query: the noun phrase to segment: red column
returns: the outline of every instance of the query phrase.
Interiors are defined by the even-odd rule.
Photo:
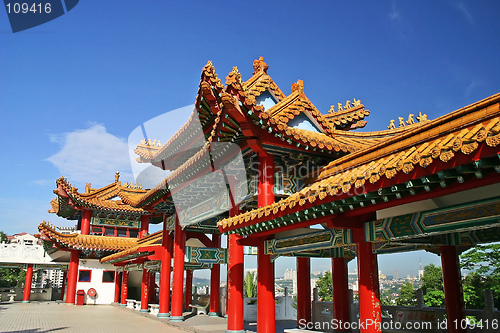
[[[139,238],[142,238],[148,234],[149,230],[149,216],[145,215],[141,216],[141,227],[139,233]]]
[[[304,257],[296,257],[297,269],[297,323],[299,327],[302,327],[304,323],[308,323],[311,322],[311,292],[310,269],[310,258]]]
[[[179,223],[178,219],[176,219],[175,231],[174,236],[174,261],[173,284],[172,299],[171,314],[170,321],[184,321],[183,312],[183,291],[184,269],[185,244],[186,240],[186,235],[185,230],[182,229]]]
[[[190,306],[188,306],[192,303],[192,299],[193,279],[193,271],[189,269],[186,270],[185,295],[185,308],[190,310]]]
[[[342,323],[350,323],[350,308],[348,292],[348,274],[347,263],[344,258],[332,258],[333,298],[333,306],[334,318],[340,327],[339,332],[345,331],[349,331],[349,329],[344,329],[346,326]]]
[[[257,263],[258,269],[257,320],[257,332],[275,333],[275,311],[274,288],[274,264],[270,259],[270,255],[264,254],[264,241],[258,247]],[[263,207],[274,203],[274,170],[273,155],[261,154],[259,157],[259,173],[258,196],[258,206]]]
[[[149,281],[149,298],[148,303],[152,304],[156,304],[157,303],[156,296],[156,286],[155,279],[156,275],[155,272],[150,272]]]
[[[28,264],[27,270],[26,272],[24,289],[23,298],[23,303],[29,303],[30,301],[31,288],[33,273],[33,264]]]
[[[461,284],[461,277],[459,261],[455,246],[441,246],[440,251],[443,275],[445,299],[447,314],[448,332],[466,332],[466,329],[463,328],[465,320],[465,309]]]
[[[126,305],[126,300],[128,296],[128,272],[124,270],[122,274],[122,279],[121,284],[122,282],[121,293],[121,305],[124,306]]]
[[[160,279],[159,307],[158,317],[162,317],[164,318],[170,316],[169,310],[170,304],[170,279],[171,271],[172,243],[172,235],[166,229],[166,224],[164,221],[163,232],[163,237],[162,241],[163,249],[163,255],[161,264]]]
[[[79,256],[80,251],[71,251],[69,267],[68,272],[67,286],[66,299],[66,303],[71,304],[75,304],[76,290],[77,280],[78,276]]]
[[[143,268],[142,274],[141,295],[141,307],[140,312],[148,312],[149,288],[149,277],[150,275],[147,269]]]
[[[218,316],[220,311],[220,264],[214,264],[211,270],[210,298],[210,303],[209,316]],[[220,238],[220,234],[213,234],[212,239],[214,243],[214,247],[221,248]]]
[[[382,332],[381,319],[381,308],[379,291],[378,268],[377,257],[372,248],[372,244],[364,240],[364,229],[354,230],[354,235],[357,246],[358,275],[359,291],[359,301],[360,323],[365,326],[361,329],[361,333]]]
[[[235,233],[228,236],[228,260],[227,283],[227,291],[226,295],[227,299],[227,313],[228,317],[227,332],[244,332],[244,319],[243,315],[244,307],[243,291],[244,267],[244,247],[236,242],[243,237]],[[230,216],[235,216],[240,213],[238,205],[234,205],[230,211]]]
[[[92,212],[91,210],[83,210],[82,214],[81,229],[81,234],[84,235],[89,235],[90,233],[90,226],[91,222]]]
[[[63,271],[63,275],[61,291],[61,301],[64,301],[65,291],[66,285],[67,271]]]
[[[117,271],[115,271],[115,284],[114,299],[114,303],[119,303],[120,294],[120,290],[121,274]]]

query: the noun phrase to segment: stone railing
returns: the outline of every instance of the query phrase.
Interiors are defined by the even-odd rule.
[[[7,263],[36,263],[41,262],[50,261],[50,258],[46,258],[46,255],[43,246],[38,244],[32,245],[21,243],[14,243],[10,244],[2,243],[0,245],[0,262]]]
[[[446,308],[429,307],[425,306],[422,289],[417,289],[417,304],[415,307],[403,306],[392,306],[382,305],[382,319],[383,323],[404,323],[430,323],[431,329],[415,329],[412,331],[433,332],[447,332],[445,321],[446,315]],[[473,328],[474,322],[468,319],[458,325],[466,327],[468,332],[498,332],[500,325],[500,312],[494,307],[492,290],[485,290],[484,297],[486,305],[484,309],[480,310],[476,309],[466,309],[464,314],[468,317],[474,317],[477,323],[483,323],[483,328],[477,327]],[[333,316],[333,302],[320,302],[315,288],[313,292],[312,315],[312,321],[315,323],[331,323]],[[353,292],[349,289],[350,311],[350,322],[357,322],[359,319],[359,304],[353,301]],[[328,327],[328,325],[320,324],[324,327]],[[356,329],[351,332],[358,332]]]

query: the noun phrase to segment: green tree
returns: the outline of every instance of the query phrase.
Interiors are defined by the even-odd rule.
[[[328,271],[326,271],[316,282],[316,287],[318,290],[318,294],[319,298],[323,301],[332,301],[333,299],[333,286],[332,273]]]
[[[400,306],[412,306],[416,305],[416,291],[413,286],[411,282],[408,281],[408,282],[402,285],[400,289],[399,296],[396,300],[396,304]]]
[[[2,231],[0,231],[0,243],[2,243],[6,241],[7,239],[7,235]]]
[[[440,307],[444,305],[444,296],[443,281],[442,268],[434,265],[435,264],[431,264],[424,267],[424,272],[422,278],[422,288],[424,296],[424,301],[425,305],[435,307]]]
[[[255,272],[247,272],[247,273],[244,278],[244,297],[257,297],[257,283],[255,277]]]
[[[494,243],[496,244],[481,245],[477,245],[469,250],[465,252],[460,256],[461,262],[461,268],[466,270],[473,271],[481,275],[487,275],[495,277],[500,277],[500,243]]]
[[[19,287],[23,286],[26,274],[24,270],[15,268],[0,268],[0,287],[7,288]],[[7,235],[2,231],[0,231],[0,243],[7,241]]]
[[[485,307],[484,296],[484,291],[489,288],[493,293],[495,307],[500,307],[500,244],[477,245],[461,255],[461,268],[466,270],[471,271],[462,281],[462,285],[464,296],[464,301],[467,308],[476,309],[481,309]]]

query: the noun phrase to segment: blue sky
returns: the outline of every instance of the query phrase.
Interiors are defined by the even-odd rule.
[[[12,34],[5,10],[0,9],[0,98],[2,153],[0,200],[0,229],[9,234],[25,231],[35,233],[40,222],[45,219],[57,225],[69,225],[67,221],[47,213],[57,177],[63,175],[82,190],[86,181],[100,187],[114,181],[114,170],[130,176],[130,162],[124,151],[127,138],[133,129],[151,118],[194,102],[202,67],[211,59],[222,80],[233,67],[237,65],[244,79],[251,77],[253,60],[262,55],[270,67],[268,72],[287,95],[296,79],[303,79],[306,94],[321,112],[326,113],[330,105],[358,98],[371,112],[366,130],[384,130],[391,119],[422,111],[432,119],[498,92],[500,85],[500,67],[498,63],[500,22],[498,18],[500,3],[496,1],[258,1],[247,2],[221,1],[216,2],[196,1],[163,2],[157,1],[98,1],[86,0],[58,19],[22,32]],[[406,255],[410,260],[400,260],[398,256],[380,257],[381,269],[392,274],[396,263],[401,275],[415,274],[420,255],[424,264],[438,261],[438,256],[419,253]],[[277,275],[292,263],[278,259]],[[321,270],[329,266],[325,260],[314,265]]]

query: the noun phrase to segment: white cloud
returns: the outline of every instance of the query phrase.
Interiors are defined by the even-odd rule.
[[[107,132],[106,128],[100,124],[94,124],[89,128],[52,136],[50,141],[61,144],[60,151],[46,159],[58,168],[60,173],[66,177],[74,184],[80,186],[87,182],[91,182],[93,186],[104,186],[114,181],[114,172],[120,171],[122,181],[132,180],[132,176],[128,148],[126,141]]]
[[[389,14],[389,17],[394,20],[395,19],[400,19],[400,13],[397,9],[396,6],[396,2],[394,1],[392,1],[392,10]]]

